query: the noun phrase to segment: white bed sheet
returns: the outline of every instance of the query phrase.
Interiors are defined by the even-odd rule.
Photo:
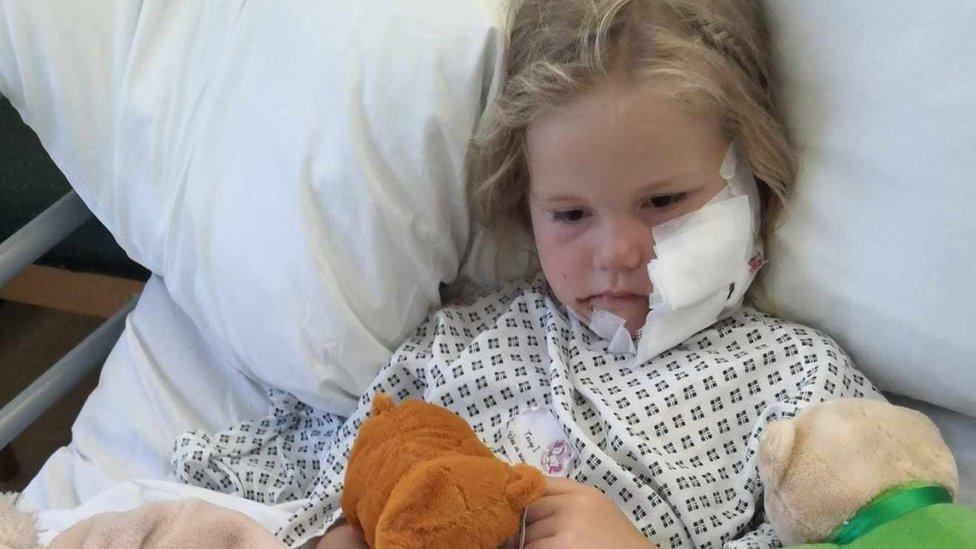
[[[72,428],[72,442],[51,456],[18,501],[18,508],[34,510],[70,509],[123,481],[142,478],[171,479],[169,457],[175,436],[191,428],[202,428],[212,432],[241,421],[266,415],[269,405],[265,386],[247,378],[238,370],[217,360],[188,317],[174,304],[162,280],[154,276],[148,281],[136,308],[128,317],[124,331],[103,367],[97,387],[86,402]]]

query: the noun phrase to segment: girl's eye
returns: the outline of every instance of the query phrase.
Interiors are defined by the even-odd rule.
[[[648,199],[644,204],[645,207],[649,206],[658,209],[667,209],[679,203],[685,199],[688,193],[678,193],[678,194],[658,196]]]
[[[581,220],[587,215],[582,209],[570,209],[572,210],[554,211],[552,213],[552,220],[559,223],[573,223]]]

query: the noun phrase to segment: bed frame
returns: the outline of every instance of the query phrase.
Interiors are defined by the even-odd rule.
[[[136,304],[137,296],[105,322],[0,410],[0,448],[8,463],[16,464],[8,445],[34,421],[84,379],[93,370],[103,364],[122,331],[126,317]],[[0,288],[83,224],[92,214],[75,192],[71,191],[7,239],[0,244]]]

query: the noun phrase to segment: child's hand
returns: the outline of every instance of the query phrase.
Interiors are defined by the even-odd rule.
[[[369,549],[365,541],[354,527],[342,520],[342,521],[327,531],[318,541],[316,545],[316,549]]]
[[[619,509],[597,489],[563,478],[547,477],[546,491],[543,497],[527,509],[527,519],[525,547],[529,549],[612,547],[622,549],[657,549],[656,545],[645,538]]]

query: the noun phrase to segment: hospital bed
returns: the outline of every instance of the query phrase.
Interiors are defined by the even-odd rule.
[[[318,406],[341,412],[449,284],[462,280],[487,283],[524,270],[528,260],[520,250],[494,250],[472,225],[464,203],[463,164],[466,142],[498,84],[502,13],[496,1],[474,0],[288,2],[278,7],[242,0],[208,3],[0,0],[0,89],[36,133],[75,191],[26,228],[22,239],[2,247],[0,273],[6,277],[34,259],[92,210],[131,257],[154,272],[137,302],[120,312],[1,413],[0,444],[4,444],[108,352],[97,386],[72,427],[72,443],[53,454],[17,504],[41,510],[71,509],[129,478],[170,479],[169,454],[174,436],[188,429],[214,430],[267,413],[269,386],[287,390]],[[917,408],[934,418],[955,453],[961,476],[960,500],[976,505],[976,217],[976,57],[976,4],[950,0],[921,9],[913,3],[769,0],[783,104],[802,157],[797,192],[788,222],[776,232],[764,287],[774,313],[822,328],[850,351],[859,367],[897,402]]]

